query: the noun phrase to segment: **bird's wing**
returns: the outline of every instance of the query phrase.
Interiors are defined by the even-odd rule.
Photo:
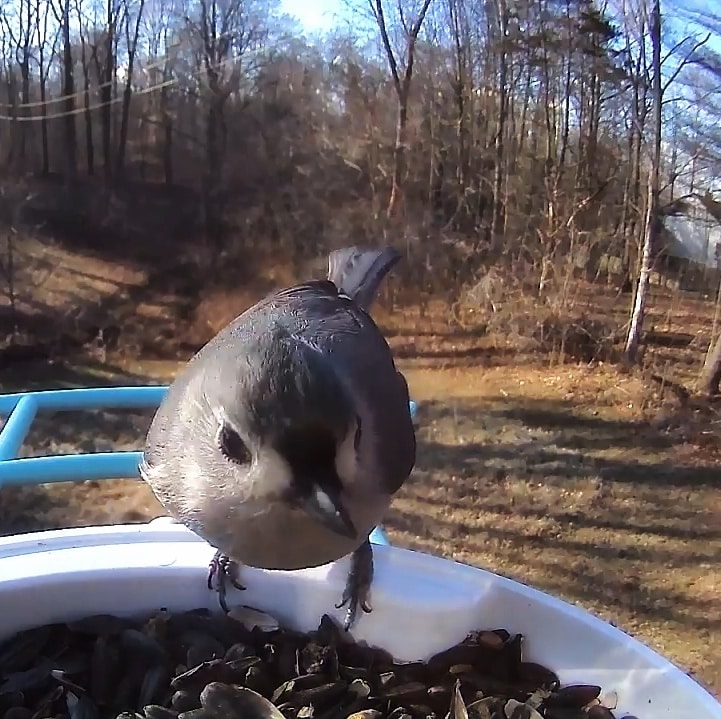
[[[382,333],[368,313],[354,301],[339,295],[336,287],[327,281],[302,285],[283,292],[277,300],[284,308],[281,316],[296,318],[292,329],[304,339],[332,357],[335,365],[351,383],[370,415],[370,422],[375,433],[384,489],[394,494],[407,479],[415,463],[416,449],[415,433],[410,412],[408,386],[404,376],[396,369],[391,350]]]

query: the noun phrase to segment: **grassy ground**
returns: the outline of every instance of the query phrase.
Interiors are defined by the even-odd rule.
[[[678,442],[666,428],[655,428],[639,416],[645,390],[638,381],[605,369],[500,369],[406,370],[414,397],[421,401],[418,462],[414,475],[395,503],[386,523],[393,542],[492,569],[575,601],[649,642],[721,692],[721,655],[715,650],[721,619],[716,589],[721,581],[721,473],[705,448]],[[131,479],[3,490],[0,530],[10,532],[65,526],[140,521],[164,513],[145,486]],[[151,414],[102,412],[92,416],[56,416],[34,426],[27,455],[104,448],[138,449]],[[170,377],[173,363],[148,363],[141,369],[158,381]],[[117,374],[117,382],[133,382],[139,375]]]
[[[719,422],[713,411],[685,405],[672,395],[661,396],[642,374],[623,373],[608,364],[551,366],[543,360],[520,357],[471,331],[452,331],[440,310],[421,320],[411,313],[393,322],[381,313],[415,398],[420,401],[418,462],[412,477],[395,502],[385,524],[393,542],[481,566],[529,583],[576,602],[629,631],[694,673],[721,696],[721,605],[718,600],[721,571],[721,491]],[[54,527],[143,520],[164,513],[144,485],[132,479],[1,490],[0,532],[7,533]],[[102,412],[44,417],[36,423],[23,451],[25,455],[139,448],[151,414]],[[159,361],[125,351],[101,363],[78,359],[50,367],[43,365],[0,374],[0,391],[27,387],[167,382],[179,366],[176,361]],[[206,301],[203,322],[212,330],[242,308],[245,298],[228,299],[213,316]],[[146,316],[164,319],[158,302],[137,309]],[[689,367],[698,362],[703,350],[699,346]]]

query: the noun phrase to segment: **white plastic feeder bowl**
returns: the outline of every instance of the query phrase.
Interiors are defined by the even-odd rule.
[[[640,718],[721,719],[721,705],[706,690],[661,656],[612,626],[571,605],[526,586],[473,567],[394,547],[376,545],[371,614],[361,614],[353,635],[386,649],[401,660],[422,660],[462,640],[472,628],[503,628],[524,634],[526,659],[543,663],[557,672],[562,683],[594,683],[618,696],[617,717],[633,714]],[[217,596],[206,589],[207,567],[214,550],[185,528],[163,518],[144,525],[124,525],[43,532],[0,538],[0,641],[18,631],[43,624],[76,619],[95,613],[136,615],[166,608],[174,612],[202,607],[217,609]],[[243,568],[245,592],[233,592],[229,602],[265,609],[286,625],[303,631],[315,628],[324,612],[341,618],[343,611],[333,608],[341,595],[348,569],[348,559],[318,568],[289,573]]]

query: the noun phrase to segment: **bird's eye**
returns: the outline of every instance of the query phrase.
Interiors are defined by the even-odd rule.
[[[252,458],[250,452],[240,436],[234,429],[224,422],[218,430],[217,439],[219,448],[225,457],[231,461],[238,464],[248,464]]]
[[[362,435],[361,421],[359,416],[357,419],[357,426],[354,438],[354,450],[358,451],[359,446]]]

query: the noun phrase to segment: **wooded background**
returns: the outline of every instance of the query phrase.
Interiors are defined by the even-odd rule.
[[[664,217],[697,207],[721,218],[714,196],[716,171],[721,159],[719,17],[657,0],[624,0],[602,5],[591,0],[372,0],[343,6],[336,29],[312,38],[274,2],[245,0],[16,0],[4,4],[0,18],[0,158],[5,176],[3,214],[9,243],[19,227],[122,257],[133,243],[148,261],[183,261],[196,268],[194,275],[241,283],[259,264],[284,258],[298,271],[327,249],[348,243],[390,241],[407,251],[401,282],[422,304],[428,296],[446,296],[450,306],[495,313],[501,297],[513,296],[517,306],[546,306],[559,313],[573,303],[579,281],[610,286],[629,293],[628,322],[613,331],[625,337],[624,354],[632,361],[638,353],[650,282],[665,283],[662,274],[697,273],[696,290],[713,301],[718,285],[718,267],[694,267],[669,253]],[[23,290],[11,281],[7,248],[2,265],[8,297]],[[718,383],[713,370],[704,383],[710,392]]]

